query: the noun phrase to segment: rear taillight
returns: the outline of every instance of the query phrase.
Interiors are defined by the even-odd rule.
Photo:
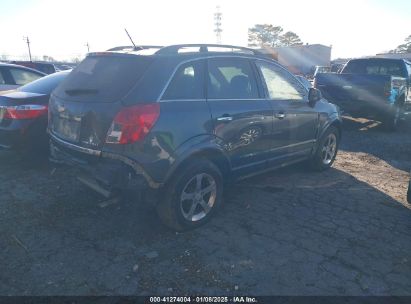
[[[38,117],[48,112],[48,107],[45,105],[19,105],[17,106],[0,106],[1,111],[2,110],[3,114],[3,118],[10,119],[20,120],[23,119],[33,119]]]
[[[145,104],[126,107],[117,113],[107,134],[106,143],[119,144],[127,144],[142,140],[150,131],[159,117],[160,108],[158,103],[152,103],[150,104]]]

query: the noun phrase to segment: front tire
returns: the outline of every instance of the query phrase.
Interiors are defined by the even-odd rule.
[[[163,196],[157,205],[157,212],[160,218],[165,225],[173,230],[180,231],[188,230],[196,228],[204,224],[210,220],[222,203],[223,183],[223,179],[220,170],[210,161],[203,159],[195,159],[189,164],[184,166],[176,172],[167,185]]]
[[[335,160],[338,150],[340,138],[340,133],[338,129],[334,126],[330,126],[324,134],[320,140],[319,144],[316,151],[314,155],[310,161],[310,165],[313,170],[318,171],[322,171],[330,168]]]

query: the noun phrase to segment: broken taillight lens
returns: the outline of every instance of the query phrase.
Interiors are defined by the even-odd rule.
[[[158,103],[152,103],[148,104],[144,104],[127,107],[117,113],[107,134],[106,143],[119,144],[127,144],[142,140],[150,131],[159,117],[160,111],[160,107]]]

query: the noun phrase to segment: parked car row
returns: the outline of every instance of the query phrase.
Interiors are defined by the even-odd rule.
[[[162,221],[171,228],[179,231],[197,227],[208,221],[222,204],[222,192],[226,183],[295,163],[305,161],[315,170],[323,170],[332,166],[338,150],[342,121],[338,107],[323,98],[321,92],[333,99],[343,90],[343,101],[354,100],[356,105],[376,105],[392,118],[394,106],[404,105],[409,96],[409,63],[404,61],[353,60],[346,65],[341,74],[319,73],[315,79],[315,89],[305,77],[294,76],[275,61],[251,49],[233,46],[202,45],[176,45],[165,47],[120,48],[105,52],[91,53],[72,71],[60,72],[45,76],[36,71],[32,77],[26,76],[26,80],[36,80],[0,95],[0,146],[10,148],[26,147],[37,148],[50,146],[50,160],[56,163],[77,167],[82,174],[77,178],[87,186],[108,198],[121,193],[130,193],[137,198],[154,204]],[[25,68],[4,64],[0,69],[10,69],[0,75],[16,75],[11,70]]]
[[[23,66],[34,69],[38,71],[40,71],[46,74],[51,74],[56,72],[59,71],[54,64],[50,63],[43,62],[27,61],[13,61],[10,63],[18,65]]]

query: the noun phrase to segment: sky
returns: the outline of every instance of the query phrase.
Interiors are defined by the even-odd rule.
[[[208,0],[153,0],[149,1],[127,0],[104,1],[84,0],[0,0],[0,56],[5,55],[18,59],[28,59],[28,51],[23,37],[28,36],[31,42],[31,55],[40,57],[47,55],[59,60],[68,60],[86,55],[87,49],[86,43],[90,44],[90,51],[101,51],[115,46],[131,44],[124,31],[126,27],[136,44],[164,45],[186,43],[216,43],[213,15],[218,4],[222,15],[222,43],[246,46],[248,29],[254,25],[265,23],[281,26],[286,31],[292,31],[298,34],[304,43],[332,45],[332,58],[349,58],[373,55],[393,49],[404,41],[407,36],[411,34],[411,0],[312,0],[308,1],[288,0],[254,0],[250,1]]]

